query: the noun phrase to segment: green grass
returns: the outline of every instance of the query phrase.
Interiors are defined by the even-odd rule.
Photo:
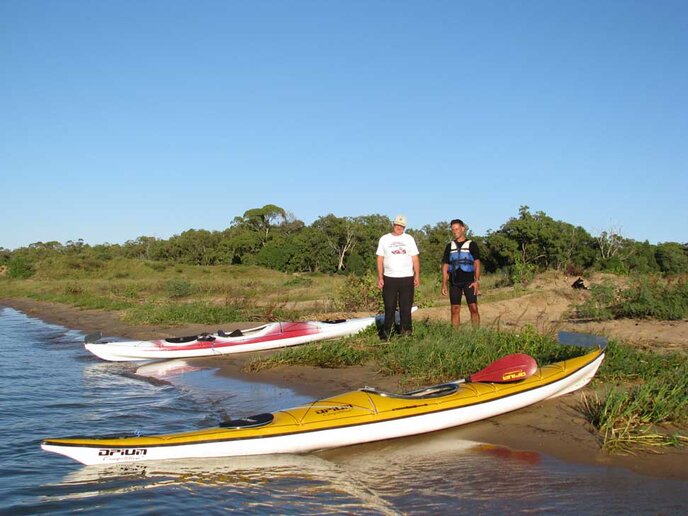
[[[688,358],[685,353],[654,354],[610,341],[606,359],[596,377],[605,384],[604,393],[595,392],[584,397],[581,409],[588,420],[598,432],[603,449],[613,453],[631,453],[640,448],[684,445],[688,440],[684,430],[680,431],[672,428],[686,428],[688,424]]]
[[[582,410],[589,421],[598,431],[603,449],[612,453],[633,453],[640,448],[671,446],[680,446],[688,442],[685,432],[671,430],[668,428],[679,425],[685,428],[686,420],[687,390],[685,382],[665,383],[664,379],[651,381],[628,388],[611,387],[607,389],[604,396],[594,393],[583,397]]]
[[[672,371],[682,371],[688,378],[688,360],[685,353],[671,353],[667,354],[653,353],[624,345],[618,341],[611,339],[608,344],[606,358],[598,373],[597,377],[611,383],[636,383],[640,381],[648,381],[666,376]]]
[[[547,363],[583,354],[580,349],[559,345],[550,337],[541,335],[531,328],[527,328],[518,334],[514,334],[490,329],[468,329],[457,333],[449,324],[426,321],[414,322],[414,336],[394,338],[389,342],[380,342],[375,329],[371,328],[354,337],[297,348],[288,348],[268,357],[254,361],[249,367],[254,370],[283,364],[316,365],[320,367],[339,367],[343,363],[347,365],[370,364],[385,375],[399,375],[403,385],[414,386],[453,380],[477,371],[502,356],[513,353],[522,352],[530,354],[540,363]]]

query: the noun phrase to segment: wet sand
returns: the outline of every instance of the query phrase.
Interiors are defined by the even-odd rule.
[[[629,456],[609,455],[600,450],[596,435],[577,409],[584,391],[547,401],[518,411],[461,427],[461,438],[506,446],[518,450],[544,453],[572,463],[626,468],[638,473],[657,477],[688,480],[688,448],[673,448],[657,453],[642,452]],[[393,391],[399,389],[398,378],[381,376],[371,367],[351,367],[334,370],[301,366],[280,367],[254,373],[244,372],[244,365],[257,356],[270,351],[192,360],[194,365],[218,368],[218,373],[247,381],[275,384],[317,398],[330,396],[367,385]],[[144,326],[130,325],[121,321],[117,313],[97,310],[83,310],[63,305],[24,299],[0,299],[0,306],[8,306],[49,323],[57,324],[87,333],[102,331],[104,335],[138,339],[149,339],[189,335],[216,330],[205,325],[163,326]],[[230,324],[223,327],[224,331],[257,326],[256,322]]]

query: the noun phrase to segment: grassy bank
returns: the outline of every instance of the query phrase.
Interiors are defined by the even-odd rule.
[[[25,279],[0,276],[0,298],[28,298],[43,301],[57,302],[84,309],[101,309],[119,312],[126,322],[141,324],[173,324],[196,323],[213,325],[238,321],[293,320],[315,318],[321,313],[344,312],[376,312],[381,310],[381,298],[376,276],[371,273],[361,277],[315,273],[289,274],[256,266],[230,265],[198,266],[119,258],[101,261],[76,255],[37,261],[31,276]],[[421,287],[416,290],[416,305],[428,307],[447,302],[440,294],[440,273],[429,270],[422,278]],[[502,275],[483,275],[486,292],[505,281]],[[509,295],[521,295],[515,291]]]
[[[71,259],[73,260],[48,260],[37,265],[34,275],[27,279],[0,278],[0,297],[15,298],[21,297],[44,301],[58,302],[85,309],[102,309],[120,312],[125,321],[143,324],[177,324],[190,323],[215,324],[224,322],[297,318],[304,313],[330,312],[335,309],[332,292],[337,292],[344,280],[342,276],[318,274],[304,275],[291,275],[254,266],[201,266],[175,265],[137,260],[117,259],[104,262]]]

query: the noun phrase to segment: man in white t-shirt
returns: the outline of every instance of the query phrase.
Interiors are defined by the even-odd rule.
[[[377,257],[378,285],[382,290],[385,312],[385,318],[381,338],[390,339],[395,313],[398,303],[400,315],[400,330],[402,334],[410,334],[412,330],[411,310],[413,305],[414,289],[420,285],[420,269],[419,252],[413,237],[404,233],[407,223],[406,216],[398,215],[393,222],[392,232],[384,235],[380,238],[376,253]]]

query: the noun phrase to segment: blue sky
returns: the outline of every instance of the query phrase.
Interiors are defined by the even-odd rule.
[[[147,0],[87,1],[1,0],[0,11],[0,246],[12,249],[39,241],[84,239],[87,243],[122,243],[142,235],[166,238],[191,228],[221,230],[244,211],[270,203],[281,206],[308,224],[321,215],[407,214],[411,228],[462,217],[478,235],[497,229],[524,205],[597,234],[612,228],[635,240],[688,242],[688,1],[577,0],[443,1],[313,1]]]

